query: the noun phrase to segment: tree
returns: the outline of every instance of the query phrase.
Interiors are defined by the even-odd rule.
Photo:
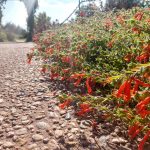
[[[89,17],[94,15],[95,11],[99,10],[98,9],[98,8],[94,3],[90,3],[86,5],[82,5],[78,11],[76,11],[76,16],[79,17],[79,16],[84,17]]]
[[[31,0],[33,1],[29,0],[20,0],[23,1],[27,10],[28,15],[27,22],[27,29],[28,31],[27,42],[32,41],[32,37],[34,32],[33,33],[34,29],[34,15],[36,11],[36,10],[38,7],[38,0]]]
[[[27,28],[28,32],[27,41],[32,41],[33,32],[34,24],[34,15],[36,11],[36,10],[38,7],[38,0],[19,0],[23,2],[27,10],[28,17],[27,20]],[[7,0],[0,0],[0,22],[1,24],[2,12],[1,10],[3,5]]]
[[[105,8],[106,12],[108,10],[113,10],[114,8],[117,9],[123,9],[121,8],[129,9],[135,6],[139,6],[144,7],[150,4],[150,0],[106,0]]]
[[[0,28],[1,26],[1,21],[3,16],[2,13],[3,4],[7,1],[5,0],[0,0]]]
[[[38,16],[35,17],[35,25],[34,29],[35,33],[39,33],[43,31],[47,30],[52,26],[51,22],[51,18],[47,16],[45,12],[41,13],[39,13]]]

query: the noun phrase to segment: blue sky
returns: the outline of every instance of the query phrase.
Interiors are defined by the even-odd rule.
[[[78,4],[78,1],[80,0],[39,0],[39,10],[38,8],[37,13],[45,11],[49,17],[50,16],[52,19],[53,20],[57,19],[61,22],[75,9]],[[3,11],[3,14],[4,16],[2,20],[2,23],[5,24],[8,22],[10,22],[15,23],[15,24],[20,26],[26,29],[26,21],[27,15],[25,7],[23,3],[16,0],[11,0],[6,3],[5,8]]]

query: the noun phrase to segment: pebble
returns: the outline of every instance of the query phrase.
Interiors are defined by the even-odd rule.
[[[32,150],[36,148],[37,148],[37,144],[35,143],[33,144],[32,144],[28,146],[28,150]]]
[[[4,100],[2,99],[0,99],[0,104],[4,102]]]
[[[33,141],[37,142],[38,141],[42,141],[44,137],[42,136],[44,135],[36,134],[32,136]]]
[[[18,130],[14,133],[17,135],[22,135],[27,134],[27,129],[25,128],[23,128]]]
[[[58,138],[62,137],[63,135],[63,131],[61,130],[56,130],[55,133],[55,137]]]
[[[14,143],[5,141],[3,145],[4,148],[13,148],[14,147]]]
[[[38,122],[37,124],[36,122],[36,127],[39,129],[46,130],[51,127],[49,125],[49,124],[45,122]]]
[[[66,114],[66,115],[65,119],[68,120],[72,119],[71,118],[71,116],[69,112]]]
[[[114,143],[119,144],[119,143],[123,144],[127,143],[127,140],[124,139],[120,137],[117,137],[112,139],[112,143]]]
[[[46,144],[49,142],[49,138],[45,138],[44,140],[43,138],[43,143]]]

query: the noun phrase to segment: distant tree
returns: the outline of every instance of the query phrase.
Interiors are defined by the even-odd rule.
[[[2,8],[0,6],[0,25],[1,27],[1,22],[2,18],[3,14],[2,16]]]
[[[125,9],[129,9],[135,6],[139,6],[144,7],[150,4],[150,0],[106,0],[105,9],[106,10],[120,9],[125,8]]]
[[[27,42],[30,41],[32,41],[32,37],[34,32],[34,15],[36,11],[36,10],[38,7],[38,0],[31,0],[33,1],[29,0],[20,0],[24,2],[22,3],[24,3],[27,10],[28,15],[27,22],[27,29],[28,31]]]
[[[6,32],[10,32],[16,34],[17,35],[21,35],[19,36],[24,35],[24,34],[26,31],[22,28],[19,26],[14,25],[16,24],[11,23],[7,23],[3,28]]]
[[[2,10],[4,3],[8,0],[0,0],[0,28],[1,26],[1,21],[3,16],[2,11]]]
[[[34,29],[35,33],[39,33],[43,31],[47,30],[52,26],[51,22],[51,18],[47,16],[45,12],[41,13],[40,13],[36,16],[35,17],[35,25]]]
[[[79,17],[79,16],[82,17],[88,17],[93,16],[96,11],[99,10],[98,5],[97,7],[94,3],[90,3],[86,5],[82,5],[79,10],[76,11],[76,16]]]
[[[57,27],[61,24],[59,24],[59,20],[57,18],[56,20],[52,22],[52,27]]]

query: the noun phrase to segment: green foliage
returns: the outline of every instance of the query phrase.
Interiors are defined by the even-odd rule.
[[[7,41],[7,35],[0,27],[0,42],[4,42]]]
[[[70,104],[70,99],[79,107],[81,103],[86,103],[86,109],[81,111],[80,114],[86,112],[90,113],[90,109],[89,105],[100,111],[103,115],[107,116],[113,120],[120,118],[125,125],[133,127],[138,124],[137,129],[134,129],[129,135],[132,139],[133,135],[137,130],[142,133],[150,133],[150,128],[149,124],[150,120],[150,47],[150,18],[149,20],[150,12],[150,8],[140,8],[136,7],[128,10],[118,10],[115,14],[114,12],[100,13],[85,19],[84,23],[76,22],[72,24],[67,24],[56,30],[49,31],[35,36],[34,39],[37,45],[28,56],[28,63],[30,63],[33,56],[38,56],[42,59],[44,63],[40,72],[50,75],[51,80],[65,81],[69,87],[73,90],[72,94],[69,92],[60,96],[62,101],[65,102],[61,105],[61,109]],[[77,92],[73,91],[76,87]]]
[[[34,29],[35,33],[40,33],[46,30],[50,29],[51,25],[52,27],[51,18],[47,16],[45,12],[42,13],[39,13],[35,18],[35,24]]]
[[[119,9],[126,8],[124,9],[129,9],[135,6],[145,7],[150,6],[150,1],[148,0],[144,1],[146,0],[106,0],[106,1],[105,9],[108,10]]]

